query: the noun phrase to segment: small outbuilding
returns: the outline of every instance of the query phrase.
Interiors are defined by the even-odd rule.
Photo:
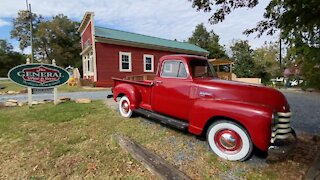
[[[97,87],[111,87],[113,84],[112,77],[116,77],[123,78],[129,76],[155,74],[157,67],[159,58],[162,56],[172,54],[186,54],[204,56],[208,56],[208,51],[190,43],[176,41],[129,32],[96,26],[94,22],[94,12],[86,12],[78,30],[81,35],[82,52],[81,53],[83,65],[83,78],[90,80],[95,83]]]
[[[209,59],[208,61],[212,64],[215,70],[216,71],[219,78],[228,80],[232,80],[232,66],[234,65],[233,61],[228,60],[224,59]]]

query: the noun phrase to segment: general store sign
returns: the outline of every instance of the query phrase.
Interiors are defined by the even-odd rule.
[[[9,79],[18,84],[19,85],[27,87],[36,88],[43,88],[56,87],[65,84],[69,79],[69,73],[64,69],[53,65],[47,64],[25,64],[23,65],[17,66],[11,69],[8,74]]]

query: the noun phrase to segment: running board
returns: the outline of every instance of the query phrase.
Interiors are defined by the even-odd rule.
[[[149,118],[155,119],[166,125],[169,125],[176,128],[180,130],[187,130],[189,125],[189,123],[176,119],[166,116],[150,111],[139,108],[140,109],[135,109],[134,112],[141,114]]]

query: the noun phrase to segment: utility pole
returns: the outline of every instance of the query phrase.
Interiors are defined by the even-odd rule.
[[[34,57],[33,48],[33,28],[32,17],[31,4],[28,3],[28,0],[26,0],[27,8],[29,14],[30,26],[30,37],[31,53],[31,65],[34,61]]]
[[[281,53],[282,49],[281,35],[281,31],[280,33],[279,42],[279,61],[280,65],[279,63],[280,71],[282,68],[282,51]]]

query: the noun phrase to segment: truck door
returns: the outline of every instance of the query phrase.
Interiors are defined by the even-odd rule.
[[[159,75],[156,76],[154,80],[154,84],[153,88],[151,101],[152,109],[157,112],[163,114],[184,120],[188,119],[188,113],[190,105],[189,102],[189,94],[192,83],[191,79],[188,75],[186,67],[188,66],[181,60],[166,60],[162,62],[162,66],[159,70]]]

